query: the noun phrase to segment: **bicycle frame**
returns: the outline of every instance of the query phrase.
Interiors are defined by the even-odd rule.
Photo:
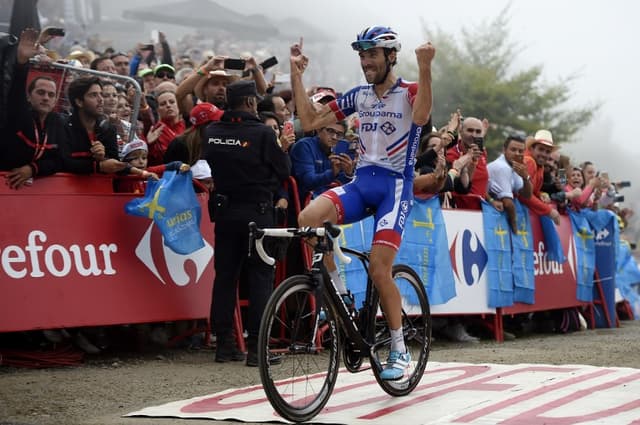
[[[361,311],[361,315],[377,314],[377,311],[371,313],[374,287],[368,271],[369,254],[348,248],[341,248],[331,236],[332,225],[325,222],[326,233],[321,235],[311,234],[306,234],[295,228],[268,230],[258,230],[256,225],[250,226],[250,248],[253,244],[252,239],[256,240],[256,249],[260,257],[269,264],[274,264],[274,260],[266,254],[262,246],[262,240],[263,236],[290,237],[304,237],[315,236],[319,239],[314,246],[311,269],[305,273],[318,288],[333,316],[336,320],[345,337],[362,353],[361,357],[369,357],[373,360],[377,358],[374,353],[378,347],[388,343],[387,339],[371,344],[368,340],[373,340],[372,335],[365,335],[366,327],[361,330],[353,319],[338,290],[329,275],[323,261],[325,255],[335,252],[338,257],[342,262],[347,263],[351,261],[343,252],[356,257],[361,261],[367,275],[367,281],[365,301]],[[320,331],[316,323],[316,341]],[[379,362],[375,361],[377,368],[381,370],[382,366]],[[366,320],[361,320],[361,323],[366,323]]]

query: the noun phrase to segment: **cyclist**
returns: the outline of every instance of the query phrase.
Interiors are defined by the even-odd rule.
[[[387,380],[401,379],[411,360],[406,348],[402,331],[401,297],[392,277],[392,267],[413,201],[413,166],[422,128],[429,120],[432,105],[431,64],[436,49],[429,41],[415,49],[419,75],[418,83],[411,83],[395,76],[393,70],[401,45],[396,32],[386,26],[372,26],[361,31],[351,46],[359,53],[361,67],[368,84],[356,87],[337,99],[316,109],[309,101],[302,80],[302,75],[308,64],[308,58],[302,54],[302,42],[291,47],[291,78],[297,112],[305,132],[321,128],[357,112],[360,120],[359,162],[352,183],[332,189],[315,199],[299,214],[300,226],[318,226],[327,220],[339,224],[360,221],[371,210],[375,211],[375,230],[370,256],[370,274],[380,296],[380,301],[388,320],[392,339],[389,357],[380,378]],[[346,290],[338,275],[335,265],[327,264],[332,279],[341,293]]]

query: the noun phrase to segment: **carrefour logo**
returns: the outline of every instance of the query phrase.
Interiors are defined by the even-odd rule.
[[[152,236],[159,236],[159,229],[154,230],[153,221],[136,247],[135,254],[140,260],[163,284],[167,283],[162,276],[168,274],[172,282],[178,286],[185,286],[190,283],[195,283],[199,281],[206,268],[213,257],[214,251],[212,246],[205,241],[204,247],[190,254],[186,255],[177,254],[162,243],[162,249],[151,249],[161,244],[156,243],[152,244]],[[195,275],[193,281],[185,269],[188,262],[192,262],[195,266]],[[167,274],[160,271],[161,267],[167,271]]]
[[[470,286],[478,282],[487,265],[488,257],[486,251],[477,235],[469,230],[465,230],[456,234],[450,249],[450,254],[454,272],[458,280]]]

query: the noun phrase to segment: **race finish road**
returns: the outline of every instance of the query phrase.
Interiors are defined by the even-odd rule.
[[[546,418],[521,423],[549,423],[548,417],[557,417],[555,423],[620,423],[638,423],[640,411],[637,401],[607,399],[607,391],[618,389],[637,399],[640,368],[639,343],[640,323],[626,320],[620,328],[589,330],[566,335],[540,334],[525,336],[500,344],[488,340],[474,345],[436,341],[420,386],[432,385],[430,397],[419,389],[406,399],[391,398],[374,385],[367,386],[364,397],[354,385],[341,391],[350,377],[374,381],[371,372],[353,375],[345,371],[340,373],[334,394],[336,404],[348,397],[357,414],[343,423],[382,423],[427,424],[440,418],[439,423],[495,423],[498,417],[507,422],[528,410],[530,417]],[[73,368],[36,370],[0,368],[0,423],[44,425],[67,424],[123,425],[234,423],[239,422],[196,419],[126,417],[122,416],[152,406],[258,385],[260,381],[257,368],[247,368],[244,363],[226,364],[213,363],[213,350],[177,350],[150,351],[143,355],[113,352],[88,359],[84,365]],[[515,392],[512,386],[533,369],[544,376],[545,385],[554,385],[558,395],[541,399],[540,387]],[[372,398],[384,403],[420,404],[420,414],[403,417],[402,409],[382,417]],[[469,376],[464,391],[460,391],[460,371],[446,387],[438,367],[466,372]],[[262,416],[272,421],[278,420],[258,388],[254,393],[263,400],[247,404],[242,410],[249,411],[257,404],[263,407]],[[492,386],[496,374],[514,376],[508,385]],[[591,393],[596,401],[591,407],[594,413],[590,418],[579,398],[587,400]],[[508,403],[498,403],[502,390],[511,392]],[[523,364],[537,364],[504,369],[502,365]],[[582,368],[574,365],[592,365],[606,368]],[[378,417],[366,420],[367,413]],[[438,413],[447,412],[446,420]],[[199,405],[191,402],[192,411]],[[625,412],[631,420],[623,420]],[[638,369],[613,369],[617,367]]]

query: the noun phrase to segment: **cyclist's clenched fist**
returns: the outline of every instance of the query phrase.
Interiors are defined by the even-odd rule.
[[[430,64],[434,57],[436,52],[435,48],[431,42],[427,42],[419,46],[415,49],[416,57],[419,65],[430,65]]]

